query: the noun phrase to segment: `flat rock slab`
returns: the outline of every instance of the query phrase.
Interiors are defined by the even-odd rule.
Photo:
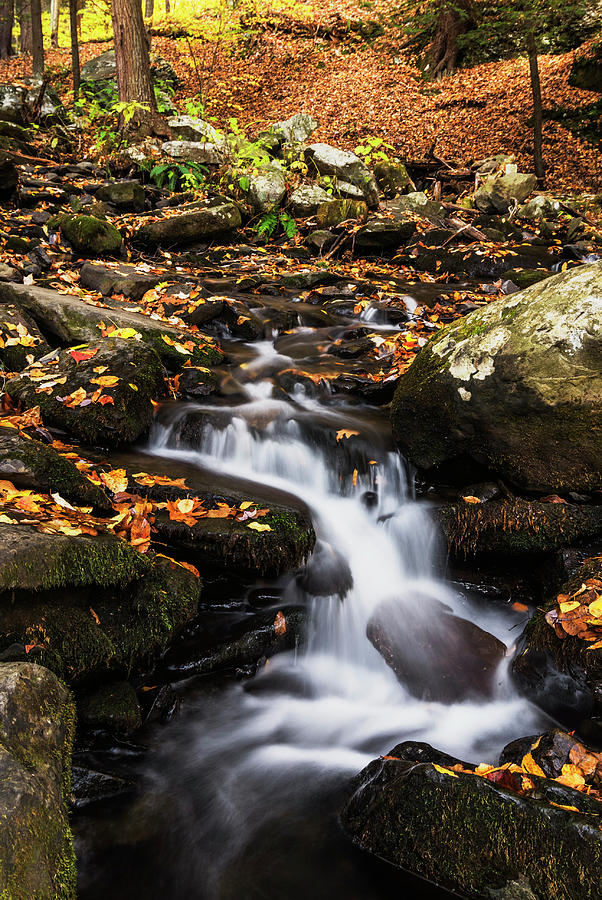
[[[472,773],[451,773],[447,768],[458,761],[424,744],[401,744],[384,757],[370,763],[355,780],[353,793],[341,815],[342,826],[355,844],[387,861],[470,898],[501,896],[492,892],[524,878],[535,897],[573,900],[598,896],[602,856],[602,807],[598,801],[572,789],[533,775],[538,790],[528,797]]]
[[[40,666],[25,662],[0,665],[0,895],[11,900],[52,899],[73,900],[76,890],[75,856],[68,820],[70,773],[70,757],[74,731],[75,713],[70,693],[51,672]]]
[[[153,417],[152,401],[157,399],[164,393],[164,371],[158,356],[151,347],[132,337],[128,339],[105,338],[75,349],[58,351],[44,363],[34,364],[6,384],[6,391],[14,402],[19,402],[25,409],[39,405],[45,425],[59,427],[93,445],[119,444],[134,441],[149,428]]]
[[[188,359],[207,366],[224,358],[213,341],[199,334],[175,327],[141,314],[119,309],[94,306],[74,297],[49,289],[36,286],[0,283],[0,301],[14,304],[27,312],[46,333],[67,344],[77,344],[98,340],[106,326],[111,327],[133,329],[140,335],[143,342],[152,346],[166,365],[178,368]],[[180,353],[173,345],[193,341],[191,352]]]

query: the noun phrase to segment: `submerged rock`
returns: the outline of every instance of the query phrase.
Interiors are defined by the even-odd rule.
[[[387,755],[370,763],[353,783],[352,794],[340,817],[344,830],[357,845],[387,861],[470,898],[517,897],[516,881],[536,897],[566,900],[595,896],[599,889],[599,870],[602,860],[601,808],[599,801],[573,789],[541,777],[529,775],[535,788],[524,796],[504,784],[467,772],[457,772],[448,768],[459,763],[465,768],[471,768],[425,744],[407,742],[392,749]],[[510,777],[505,783],[514,785]]]
[[[69,692],[50,671],[40,666],[24,662],[0,665],[0,895],[8,900],[56,900],[74,900],[76,892],[75,858],[67,812],[70,790],[70,757],[73,738],[75,713]]]
[[[399,380],[392,406],[392,429],[401,448],[420,469],[429,469],[467,457],[502,474],[520,486],[536,491],[587,490],[601,485],[602,362],[600,323],[602,264],[596,263],[564,272],[526,290],[494,302],[439,331],[419,353],[407,373]]]

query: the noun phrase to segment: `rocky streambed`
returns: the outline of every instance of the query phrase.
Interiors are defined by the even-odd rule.
[[[0,886],[9,898],[75,896],[74,829],[81,897],[353,897],[376,900],[393,889],[415,896],[582,898],[596,895],[602,774],[599,661],[602,643],[600,365],[601,241],[587,214],[545,195],[528,200],[534,181],[490,159],[469,205],[427,198],[417,172],[389,166],[371,172],[352,154],[308,142],[314,126],[304,118],[275,127],[274,159],[285,159],[291,142],[314,174],[295,187],[272,167],[249,184],[249,198],[165,196],[135,172],[110,184],[88,163],[42,167],[5,161],[3,263],[0,269],[0,356],[5,374],[0,430],[0,746],[4,788],[0,795]],[[280,179],[298,223],[298,235],[265,244],[249,226],[252,205],[268,209]],[[337,196],[327,193],[324,178],[339,180]]]

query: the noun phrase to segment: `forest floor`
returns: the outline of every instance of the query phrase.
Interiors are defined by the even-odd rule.
[[[349,20],[373,20],[382,9],[372,3],[369,13],[350,0],[297,0],[287,13],[266,14],[251,23],[219,24],[211,40],[154,36],[152,49],[169,60],[186,85],[175,99],[180,104],[202,92],[204,114],[224,124],[233,116],[249,132],[301,110],[311,112],[321,124],[314,139],[350,149],[370,137],[380,137],[390,143],[402,159],[423,157],[434,144],[437,155],[463,162],[499,152],[514,153],[521,170],[532,169],[531,102],[527,58],[508,59],[459,70],[435,82],[427,82],[403,49],[404,37],[400,28],[387,27],[384,34],[370,41],[351,32],[340,37],[327,34],[332,25]],[[602,157],[600,147],[579,138],[559,121],[544,121],[544,155],[548,169],[548,184],[556,191],[602,191]],[[600,94],[570,87],[567,81],[574,53],[542,56],[540,62],[544,109],[554,112],[595,106]],[[70,53],[67,47],[47,53],[47,62],[56,72],[56,87],[68,91]],[[0,63],[0,81],[10,81],[29,73],[30,61],[27,57]],[[82,64],[111,46],[97,41],[83,44],[81,51]]]

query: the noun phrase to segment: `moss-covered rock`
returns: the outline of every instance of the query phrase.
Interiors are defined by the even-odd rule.
[[[76,890],[75,858],[67,813],[70,790],[70,757],[74,727],[74,708],[69,692],[51,672],[41,666],[25,663],[0,664],[0,896],[9,900],[73,900]]]
[[[104,203],[110,203],[122,210],[132,210],[139,212],[144,209],[145,201],[145,194],[144,189],[139,182],[130,180],[108,182],[102,185],[96,190],[95,195],[96,199]]]
[[[125,680],[104,685],[100,688],[81,697],[78,701],[78,723],[85,726],[105,729],[117,734],[128,736],[142,726],[141,708],[135,692],[131,684]]]
[[[484,213],[505,213],[515,203],[522,203],[536,187],[537,179],[535,175],[516,173],[500,175],[489,178],[479,187],[474,196],[475,206]]]
[[[120,252],[122,244],[122,236],[118,229],[110,223],[94,216],[82,215],[62,215],[55,221],[65,237],[76,251],[85,256],[101,256],[105,255],[114,256]]]
[[[77,684],[123,675],[150,663],[166,646],[178,629],[196,613],[200,592],[200,580],[184,568],[166,558],[144,556],[120,539],[109,536],[88,537],[40,534],[28,526],[3,526],[0,539],[5,545],[5,563],[0,566],[0,651],[15,645],[30,646],[28,657],[45,665],[62,678]]]
[[[51,349],[42,334],[32,319],[14,304],[2,304],[0,308],[0,360],[6,371],[13,372],[20,371],[28,365],[46,354]]]
[[[462,501],[440,507],[436,514],[446,537],[449,552],[456,556],[463,557],[493,553],[513,556],[536,553],[548,553],[570,545],[602,534],[602,507],[594,505],[578,505],[569,503],[516,501],[510,502],[492,500],[485,503],[474,504]]]
[[[343,199],[341,200],[329,200],[319,205],[317,212],[317,223],[320,228],[326,228],[333,227],[347,220],[353,220],[366,221],[368,214],[368,207],[364,201],[356,200]]]
[[[0,479],[9,480],[19,489],[29,489],[45,493],[58,493],[72,504],[82,506],[92,506],[98,513],[111,512],[112,506],[106,494],[83,475],[70,460],[64,458],[50,445],[46,445],[11,427],[0,427]]]
[[[494,302],[439,331],[419,353],[409,370],[398,382],[391,410],[393,432],[401,448],[415,465],[426,470],[467,457],[498,472],[523,487],[542,492],[596,488],[601,484],[602,404],[602,361],[599,320],[602,285],[602,264],[596,263],[564,272],[526,290]]]
[[[97,340],[101,334],[109,328],[132,329],[138,334],[143,342],[151,346],[166,365],[173,369],[179,369],[187,359],[204,366],[215,364],[224,358],[214,340],[201,333],[179,328],[141,314],[127,311],[116,301],[114,306],[109,309],[89,305],[76,298],[42,287],[26,285],[4,284],[0,282],[0,300],[12,303],[25,310],[46,333],[52,335],[65,344],[83,343]]]
[[[396,197],[413,184],[404,163],[389,160],[377,162],[374,166],[374,173],[379,188],[383,195],[388,198]]]
[[[89,444],[114,445],[135,440],[149,428],[153,414],[152,401],[161,396],[164,390],[164,376],[161,362],[153,349],[134,339],[106,338],[74,351],[66,350],[57,351],[55,360],[29,367],[18,377],[6,383],[6,391],[14,402],[18,402],[27,408],[39,404],[44,422],[62,428]],[[96,351],[90,358],[77,361],[77,353]],[[118,380],[104,386],[102,378]],[[38,392],[40,387],[46,387],[45,392]]]
[[[569,76],[569,84],[575,87],[598,92],[602,91],[602,42],[597,40],[587,51],[575,54]]]
[[[552,273],[545,269],[514,268],[504,272],[502,276],[503,280],[511,280],[518,288],[523,289],[529,287],[542,281],[551,276]]]
[[[447,768],[458,761],[426,745],[405,743],[368,765],[356,779],[351,797],[340,816],[345,831],[358,846],[392,863],[470,898],[484,898],[518,880],[526,880],[536,897],[560,900],[593,897],[599,892],[599,872],[602,861],[602,808],[597,800],[544,778],[531,776],[537,787],[528,797],[472,773],[453,773]]]
[[[580,726],[584,722],[594,720],[598,735],[602,737],[602,649],[591,649],[591,644],[579,638],[567,635],[561,640],[544,616],[557,605],[554,597],[537,609],[518,640],[516,652],[512,664],[512,674],[517,685],[526,696],[562,721],[573,727]],[[584,582],[591,578],[602,579],[602,559],[589,559],[562,587],[560,593],[570,595],[579,589]]]

